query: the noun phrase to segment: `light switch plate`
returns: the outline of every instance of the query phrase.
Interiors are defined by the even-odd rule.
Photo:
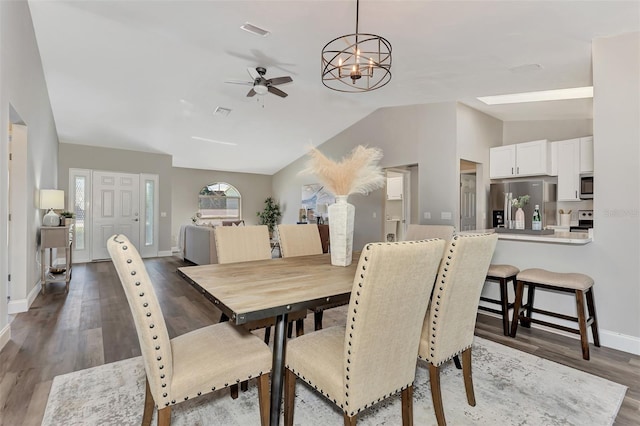
[[[431,219],[431,213],[429,212],[424,212],[424,219]]]
[[[441,219],[444,220],[450,220],[452,217],[452,213],[450,212],[441,212]]]

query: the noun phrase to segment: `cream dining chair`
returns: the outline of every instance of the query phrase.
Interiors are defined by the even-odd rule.
[[[301,256],[323,254],[323,249],[318,226],[314,224],[280,224],[277,227],[280,238],[280,244],[281,254],[283,258]],[[316,331],[322,329],[322,322],[324,310],[344,305],[344,303],[329,303],[318,306],[313,309],[314,319],[314,328]],[[300,323],[296,325],[300,328]]]
[[[227,387],[240,381],[257,377],[261,425],[268,424],[269,401],[269,378],[272,356],[267,345],[247,331],[227,323],[221,323],[201,328],[171,339],[169,337],[163,314],[147,271],[136,248],[125,235],[114,235],[107,241],[107,247],[125,292],[133,317],[139,340],[146,376],[146,389],[142,425],[150,425],[154,407],[158,409],[157,422],[159,426],[171,424],[171,408],[176,404]]]
[[[421,327],[445,244],[443,240],[390,243],[370,243],[362,250],[354,279],[346,326],[330,327],[295,339],[288,343],[286,354],[284,418],[287,426],[293,425],[296,376],[300,378],[338,406],[343,413],[345,425],[355,425],[357,413],[401,391],[403,425],[413,425],[412,397]]]
[[[471,363],[471,351],[480,296],[497,240],[498,234],[455,235],[445,250],[443,260],[440,266],[433,293],[430,306],[425,317],[419,347],[419,358],[428,363],[433,404],[438,426],[446,425],[440,387],[440,365],[462,353],[462,368],[468,404],[475,407],[475,397],[473,387]]]
[[[218,256],[218,263],[222,264],[271,259],[271,249],[268,228],[265,224],[255,226],[228,226],[218,227],[214,229],[216,245]],[[268,344],[270,340],[271,327],[275,325],[275,318],[268,318],[250,322],[242,326],[249,330],[265,329],[264,336],[264,342]],[[292,323],[297,322],[296,337],[304,334],[303,322],[306,317],[306,311],[300,311],[289,314],[289,337],[291,336]],[[235,399],[238,395],[238,388],[235,384],[231,389],[231,396]],[[247,390],[247,382],[243,381],[241,385],[243,390]],[[229,319],[223,314],[220,321],[225,321]]]

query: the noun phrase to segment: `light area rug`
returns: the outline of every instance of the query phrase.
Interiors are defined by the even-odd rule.
[[[473,377],[477,405],[473,408],[467,404],[461,370],[456,369],[451,361],[441,368],[441,383],[446,421],[451,425],[609,425],[613,423],[627,388],[619,384],[477,337],[473,347]],[[141,421],[144,396],[145,377],[142,359],[138,357],[54,377],[42,425],[139,425]],[[249,391],[241,392],[238,399],[232,401],[228,391],[218,392],[173,406],[172,424],[176,426],[185,425],[259,425],[258,402],[256,385],[251,381]],[[295,425],[343,425],[342,415],[332,404],[298,380],[296,388]],[[431,399],[427,364],[419,361],[414,388],[414,424],[419,425],[437,425]],[[358,425],[401,425],[401,398],[397,395],[358,415]]]

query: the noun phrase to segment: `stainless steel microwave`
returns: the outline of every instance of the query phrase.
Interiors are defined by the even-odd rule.
[[[594,186],[593,177],[593,173],[585,173],[580,175],[580,199],[593,199]]]

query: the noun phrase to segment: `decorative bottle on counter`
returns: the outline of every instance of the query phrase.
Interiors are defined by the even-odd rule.
[[[535,205],[534,211],[532,219],[532,230],[542,230],[542,226],[541,217],[539,209],[539,205]]]

